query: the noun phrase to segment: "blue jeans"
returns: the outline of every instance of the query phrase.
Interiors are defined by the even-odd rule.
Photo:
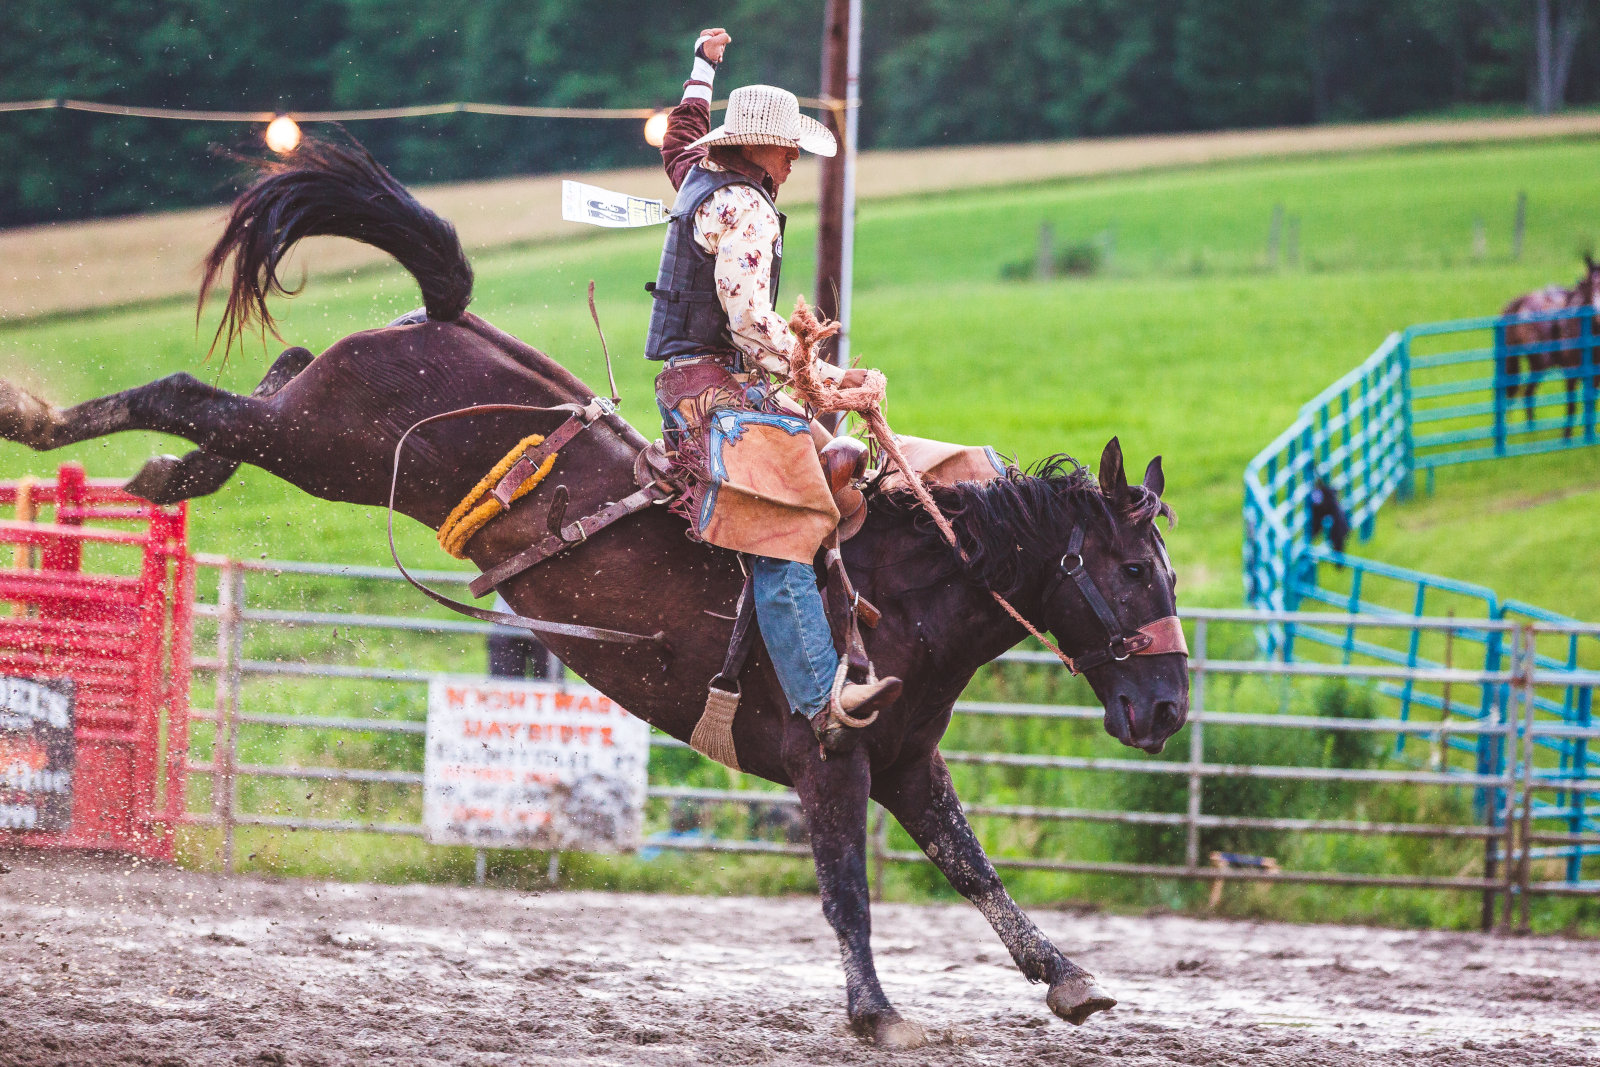
[[[753,585],[757,623],[791,710],[810,717],[827,706],[839,661],[812,565],[767,557],[753,557]]]

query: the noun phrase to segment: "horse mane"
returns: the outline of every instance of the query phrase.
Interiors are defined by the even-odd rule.
[[[988,588],[1008,597],[1017,595],[1037,574],[1038,565],[1062,550],[1062,531],[1086,522],[1114,532],[1120,523],[1136,527],[1163,517],[1171,524],[1176,516],[1172,508],[1142,484],[1129,484],[1124,496],[1107,497],[1090,471],[1068,454],[1050,455],[1026,469],[1010,466],[1003,476],[984,482],[964,482],[954,486],[928,485],[931,495],[950,522],[967,557],[965,572]],[[948,552],[948,545],[909,489],[886,489],[874,495],[873,508],[908,521],[922,537]]]
[[[278,336],[266,299],[275,294],[292,296],[300,289],[285,286],[277,273],[283,259],[295,243],[310,236],[340,236],[369,244],[393,256],[418,281],[429,319],[450,323],[460,318],[471,299],[473,274],[453,225],[419,203],[364,147],[354,141],[346,145],[306,138],[284,161],[238,157],[262,175],[233,202],[222,236],[206,255],[197,315],[231,255],[234,268],[223,315],[211,347],[222,341],[226,349],[255,323]]]

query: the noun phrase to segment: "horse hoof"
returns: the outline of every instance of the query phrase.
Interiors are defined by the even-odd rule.
[[[134,477],[124,484],[124,491],[158,505],[175,503],[184,497],[172,495],[172,483],[181,465],[180,458],[169,453],[149,459]]]
[[[1094,1013],[1112,1008],[1118,1002],[1098,987],[1090,977],[1085,976],[1068,980],[1050,988],[1047,997],[1047,1004],[1056,1015],[1074,1025],[1081,1025]]]
[[[877,1047],[893,1050],[909,1050],[921,1048],[928,1044],[928,1036],[923,1026],[899,1016],[895,1015],[877,1022],[873,1030],[873,1042]]]
[[[49,447],[51,433],[59,419],[58,413],[46,402],[7,381],[0,380],[0,438],[17,442],[37,450]]]

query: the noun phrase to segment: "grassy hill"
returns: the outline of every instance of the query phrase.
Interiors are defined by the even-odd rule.
[[[855,353],[890,373],[891,422],[903,432],[993,445],[1026,461],[1060,450],[1090,461],[1111,434],[1119,434],[1132,464],[1163,453],[1181,525],[1171,541],[1188,603],[1237,603],[1240,475],[1244,463],[1289,421],[1300,404],[1405,323],[1493,312],[1518,291],[1573,276],[1578,252],[1600,233],[1586,176],[1600,160],[1600,144],[1553,142],[1231,164],[1140,175],[869,202],[859,218]],[[1445,473],[1436,497],[1386,515],[1376,551],[1412,565],[1526,588],[1525,599],[1600,618],[1600,591],[1562,581],[1563,560],[1548,553],[1484,552],[1484,530],[1514,545],[1529,527],[1557,541],[1595,503],[1600,453],[1577,454]],[[653,274],[659,232],[596,237],[480,256],[475,311],[544,349],[589,380],[601,380],[599,349],[583,303],[582,288],[595,278],[629,416],[651,432],[650,367],[637,358],[649,309],[641,283]],[[58,402],[84,398],[185,368],[236,389],[251,385],[266,362],[261,347],[203,363],[209,318],[197,333],[190,305],[175,303],[0,328],[0,373],[23,380]],[[378,514],[317,503],[252,470],[195,509],[195,541],[204,550],[280,557],[383,562]],[[316,349],[351,331],[380,323],[418,303],[413,284],[395,270],[316,280],[303,297],[284,304],[284,337]],[[147,455],[183,445],[130,435],[45,457],[0,444],[0,477],[49,472],[64,455],[83,459],[96,476],[130,475]],[[1005,264],[1030,259],[1041,222],[1052,224],[1058,244],[1095,240],[1112,247],[1098,276],[1040,282],[1002,282]],[[790,226],[785,293],[804,292],[813,273],[814,215],[801,207]],[[1267,236],[1274,204],[1298,221],[1299,264],[1268,265]],[[1508,261],[1510,214],[1519,189],[1530,196],[1528,236],[1521,262]],[[1474,258],[1473,228],[1479,218],[1488,226],[1488,255]],[[1477,533],[1456,535],[1467,515]]]
[[[1552,281],[1570,282],[1600,226],[1590,210],[1600,143],[1554,141],[1251,162],[864,202],[859,221],[854,353],[890,375],[890,422],[902,432],[996,446],[1026,462],[1063,450],[1090,462],[1115,433],[1135,470],[1159,452],[1181,524],[1169,537],[1184,605],[1239,603],[1241,473],[1246,462],[1290,422],[1300,405],[1406,323],[1493,313],[1513,295]],[[1600,491],[1600,450],[1443,471],[1435,496],[1386,509],[1367,555],[1480,582],[1553,609],[1600,620],[1600,584],[1570,579],[1587,558]],[[594,278],[628,416],[653,436],[652,367],[639,358],[660,237],[656,231],[597,236],[478,255],[475,311],[545,350],[594,384],[605,377],[582,291]],[[251,387],[278,345],[202,361],[214,320],[179,302],[0,327],[0,373],[66,403],[187,369],[236,390]],[[199,549],[245,556],[386,564],[381,513],[314,501],[259,471],[245,470],[218,495],[193,504],[193,541]],[[248,836],[250,863],[273,870],[392,877],[465,877],[471,854],[401,841],[262,832]],[[316,349],[417,306],[415,286],[400,271],[385,268],[314,280],[302,298],[280,304],[285,338]],[[1242,895],[1228,907],[1257,914],[1471,925],[1477,903],[1465,897],[1284,888]],[[571,875],[580,884],[705,891],[801,888],[811,879],[806,866],[768,859],[701,861],[593,861]],[[1182,797],[1141,793],[1150,780],[957,768],[967,798],[1182,810]],[[1306,868],[1469,870],[1475,857],[1453,844],[1419,856],[1409,844],[1228,840],[1227,846],[1273,854]],[[999,851],[1117,859],[1172,860],[1171,844],[1107,827],[993,825],[982,832]],[[147,456],[188,446],[151,435],[127,435],[44,455],[0,444],[0,478],[51,473],[61,458],[80,458],[95,476],[130,476]],[[1120,755],[1094,724],[961,724],[950,747]],[[1204,887],[1034,874],[1007,879],[1020,898],[1182,906]],[[417,702],[388,692],[274,687],[246,693],[249,707],[291,713],[319,700],[357,714],[420,718]],[[1002,281],[1007,265],[1032,260],[1040,224],[1049,222],[1060,247],[1089,241],[1109,254],[1099,274],[1051,281]],[[415,799],[380,790],[298,796],[293,786],[250,785],[257,810],[335,812],[326,805],[360,802],[363,815],[415,818]],[[1084,702],[1086,688],[1009,667],[984,674],[977,690],[1000,699]],[[1344,810],[1349,798],[1206,788],[1208,797],[1243,811]],[[358,742],[337,750],[324,737],[303,761],[420,766],[420,748]],[[800,207],[789,224],[784,293],[805,292],[813,272],[814,214]],[[1221,761],[1294,761],[1284,744],[1211,729],[1206,751]],[[422,669],[455,669],[482,646],[432,639],[388,646]],[[1238,711],[1278,706],[1266,686],[1213,686],[1210,700]],[[1400,791],[1370,799],[1365,818],[1411,819],[1428,799]],[[405,522],[406,559],[422,566],[452,565],[424,530]],[[297,655],[311,638],[270,630],[252,637],[251,656]],[[1520,262],[1508,258],[1513,203],[1519,190],[1529,195],[1528,234]],[[891,871],[892,892],[947,894],[933,872]],[[245,758],[285,758],[283,733],[247,736]],[[1277,204],[1286,218],[1277,261],[1267,255],[1268,231]],[[1321,691],[1296,697],[1308,708],[1355,697]],[[396,592],[387,609],[423,612],[418,598]],[[1297,230],[1297,256],[1288,257],[1288,230]],[[1539,922],[1577,921],[1564,909]],[[1481,218],[1488,248],[1473,247]],[[728,780],[711,766],[706,783]]]

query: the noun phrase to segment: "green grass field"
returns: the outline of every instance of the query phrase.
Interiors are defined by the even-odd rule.
[[[890,375],[890,420],[899,432],[994,446],[1027,462],[1063,450],[1091,463],[1115,433],[1135,470],[1159,452],[1181,524],[1169,537],[1183,604],[1223,606],[1240,602],[1240,480],[1245,463],[1291,421],[1301,404],[1372,351],[1388,332],[1413,322],[1495,313],[1511,296],[1554,280],[1570,284],[1600,228],[1590,176],[1600,161],[1600,143],[1556,142],[1246,163],[867,203],[860,207],[854,353]],[[1592,450],[1443,471],[1435,495],[1386,509],[1365,555],[1482,583],[1557,611],[1600,620],[1600,584],[1586,577],[1600,492],[1600,452]],[[582,290],[594,278],[628,416],[653,435],[652,368],[638,358],[661,233],[652,231],[516,249],[478,257],[475,311],[553,355],[593,384],[605,378]],[[191,305],[172,303],[0,328],[0,371],[60,403],[83,399],[182,369],[246,390],[266,367],[261,346],[203,363],[212,317],[197,334]],[[320,503],[257,471],[245,471],[216,497],[194,503],[194,546],[237,556],[386,563],[381,513]],[[284,337],[317,350],[350,331],[375,326],[419,303],[412,281],[396,270],[313,280],[302,297],[281,304]],[[357,870],[383,877],[460,877],[470,860],[406,843],[367,846],[262,833],[252,850],[274,870]],[[594,884],[708,890],[804,886],[810,873],[784,861],[715,862],[690,858],[651,869],[597,859],[575,876]],[[1396,893],[1241,892],[1231,907],[1262,914],[1387,916],[1396,921],[1469,922],[1475,904]],[[93,476],[130,476],[148,455],[187,446],[147,435],[126,435],[44,456],[0,444],[0,478],[50,474],[62,458],[82,459]],[[1100,275],[1069,280],[1002,282],[1002,266],[1031,256],[1041,222],[1063,243],[1099,239],[1112,253]],[[1191,904],[1194,889],[1032,876],[1016,879],[1027,897],[1106,895],[1131,904]],[[789,224],[784,293],[810,292],[815,214],[800,207]],[[981,679],[983,693],[1082,702],[1087,691],[1007,669]],[[1266,235],[1276,203],[1298,224],[1297,261],[1269,264]],[[1528,234],[1520,262],[1508,257],[1513,204],[1519,189],[1529,196]],[[414,525],[403,540],[408,561],[436,567],[452,563]],[[1009,741],[1088,752],[1093,729]],[[1128,847],[1097,829],[1072,829],[1089,857]],[[969,776],[966,788],[1015,793],[1036,779],[1002,781],[998,772]],[[289,634],[256,638],[279,655],[302,654],[311,638]],[[896,892],[938,893],[932,876],[894,874]],[[1044,802],[1077,803],[1084,785],[1065,783]],[[450,663],[450,653],[405,645],[420,662]],[[974,747],[992,726],[971,726],[950,747]],[[1245,688],[1229,696],[1242,708],[1274,697]],[[1452,870],[1471,858],[1441,851],[1430,863]],[[1592,913],[1561,908],[1542,921],[1567,923]],[[352,694],[351,706],[368,714],[382,695]],[[1487,226],[1487,253],[1474,254],[1477,219]],[[1007,844],[1021,850],[1044,846],[1048,835]],[[373,594],[397,610],[416,601]],[[1392,815],[1400,798],[1374,800]]]

